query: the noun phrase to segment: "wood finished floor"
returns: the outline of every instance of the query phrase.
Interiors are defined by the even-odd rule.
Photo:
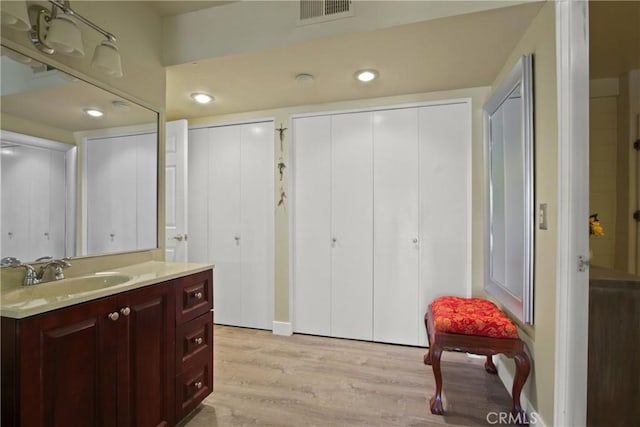
[[[427,402],[435,390],[431,367],[422,364],[424,349],[411,347],[302,335],[288,337],[276,336],[266,331],[215,325],[214,334],[215,351],[214,360],[215,369],[214,392],[180,426],[185,427],[274,426],[464,426],[488,425],[485,417],[489,411],[510,411],[510,396],[497,376],[484,372],[483,359],[471,358],[462,353],[444,352],[442,357],[443,387],[446,416],[431,415]]]

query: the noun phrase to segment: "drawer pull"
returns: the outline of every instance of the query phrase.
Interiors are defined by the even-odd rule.
[[[195,344],[199,345],[203,343],[203,338],[201,337],[197,337],[192,340],[196,343]]]
[[[108,314],[108,318],[113,321],[117,321],[119,319],[119,315],[118,312],[113,312]]]
[[[129,307],[125,307],[120,310],[120,311],[122,315],[127,316],[129,315],[131,310],[130,309]]]
[[[200,300],[203,298],[203,293],[201,292],[194,292],[193,295],[194,298]]]
[[[203,384],[201,381],[198,381],[194,383],[195,388],[198,390],[200,390],[202,388]]]

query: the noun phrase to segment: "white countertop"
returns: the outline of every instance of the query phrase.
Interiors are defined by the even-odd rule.
[[[24,287],[0,288],[0,316],[19,319],[92,300],[117,294],[123,292],[173,279],[195,273],[212,269],[213,265],[194,263],[183,263],[156,261],[150,261],[105,271],[97,272],[90,276],[111,277],[119,277],[126,276],[124,282],[113,285],[95,288],[83,287],[81,278],[71,278]]]

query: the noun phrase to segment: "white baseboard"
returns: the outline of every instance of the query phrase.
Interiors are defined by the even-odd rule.
[[[272,325],[273,334],[277,335],[290,336],[293,334],[292,326],[291,322],[287,322],[273,321],[273,327]]]
[[[511,396],[511,392],[514,378],[510,371],[509,371],[505,365],[503,357],[494,357],[493,360],[498,372],[498,375],[501,381]],[[523,390],[520,399],[523,410],[528,414],[531,421],[536,421],[529,424],[541,427],[546,427],[547,425],[530,401]],[[535,415],[529,415],[535,412]]]

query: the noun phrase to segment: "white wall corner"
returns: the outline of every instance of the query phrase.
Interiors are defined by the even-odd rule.
[[[534,425],[540,427],[546,427],[548,424],[544,421],[539,413],[531,402],[524,391],[521,394],[521,405],[527,416],[530,421],[529,425]],[[514,378],[510,371],[505,366],[504,357],[495,357],[493,359],[497,369],[499,378],[511,396],[511,392]],[[532,378],[530,374],[529,379]]]
[[[619,78],[603,78],[601,79],[593,79],[589,81],[589,97],[592,98],[605,97],[618,96],[619,92]]]
[[[273,325],[272,329],[274,335],[291,336],[293,333],[292,325],[291,322],[287,322],[273,321]]]

